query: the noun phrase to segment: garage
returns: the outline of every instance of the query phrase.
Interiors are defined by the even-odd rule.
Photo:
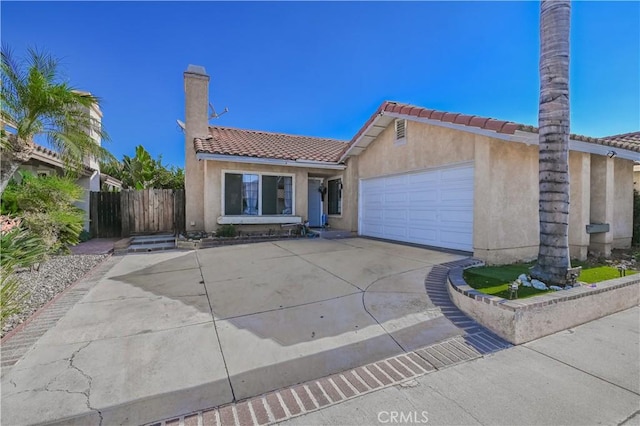
[[[474,168],[472,164],[449,167],[360,180],[360,199],[358,217],[360,235],[432,246],[473,252],[473,222]]]

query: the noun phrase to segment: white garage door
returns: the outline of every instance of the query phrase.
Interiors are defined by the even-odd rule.
[[[473,251],[473,201],[474,169],[472,164],[428,171],[360,180],[359,231],[361,235],[446,248],[468,251]]]

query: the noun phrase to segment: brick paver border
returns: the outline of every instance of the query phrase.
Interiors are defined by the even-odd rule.
[[[449,339],[430,346],[345,371],[326,377],[306,382],[226,405],[207,409],[147,424],[146,426],[232,426],[265,425],[279,422],[311,412],[385,388],[399,384],[460,363],[469,361],[506,348],[512,345],[468,317],[453,304],[448,295],[446,285],[450,268],[464,268],[478,264],[478,260],[470,258],[434,266],[425,279],[425,288],[430,299],[453,324],[465,331],[465,335]]]
[[[22,324],[4,336],[0,342],[0,366],[3,376],[8,369],[17,363],[48,330],[54,327],[58,320],[64,316],[106,273],[119,259],[108,256],[56,296],[40,308]]]

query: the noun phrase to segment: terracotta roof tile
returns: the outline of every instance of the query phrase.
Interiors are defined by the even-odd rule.
[[[469,122],[469,126],[484,128],[486,122],[490,119],[486,118],[477,116],[473,116]]]
[[[342,153],[348,145],[345,141],[330,139],[241,129],[215,126],[209,128],[210,136],[204,139],[200,138],[194,139],[194,146],[197,153],[205,153],[290,160],[307,160],[312,161],[335,162],[339,160]]]
[[[485,117],[440,111],[392,101],[384,101],[376,111],[360,129],[352,139],[350,145],[355,143],[368,128],[378,116],[387,112],[405,115],[409,118],[414,117],[450,122],[464,126],[470,126],[500,133],[513,135],[517,131],[537,133],[538,127]],[[596,138],[574,134],[570,135],[570,139],[625,149],[636,152],[640,152],[640,131],[600,138]],[[346,147],[344,151],[348,152]]]
[[[440,120],[444,117],[445,113],[446,112],[438,111],[433,111],[430,117],[430,119],[436,120]]]
[[[600,139],[607,145],[614,147],[636,151],[640,151],[640,131],[636,131],[638,132],[634,132],[616,135],[604,137]]]
[[[441,120],[444,122],[451,122],[451,123],[455,122],[455,119],[461,114],[455,113],[445,113]]]
[[[454,123],[456,124],[469,125],[469,123],[473,117],[473,116],[462,114],[460,114],[455,118]]]

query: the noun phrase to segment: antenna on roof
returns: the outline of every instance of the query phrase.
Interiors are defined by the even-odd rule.
[[[212,103],[209,103],[209,105],[211,112],[209,116],[210,120],[212,118],[218,118],[229,111],[228,107],[225,107],[225,108],[222,113],[218,114],[215,109]]]

